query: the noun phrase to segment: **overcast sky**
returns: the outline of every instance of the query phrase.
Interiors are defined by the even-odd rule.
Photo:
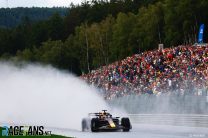
[[[32,6],[37,7],[48,7],[59,6],[57,7],[63,6],[68,7],[72,1],[74,4],[78,4],[85,0],[82,0],[0,0],[0,7],[7,7],[7,1],[8,1],[8,7],[12,8],[13,7],[34,7]]]

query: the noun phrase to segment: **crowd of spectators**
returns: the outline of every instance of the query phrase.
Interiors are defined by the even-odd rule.
[[[101,67],[99,69],[91,71],[91,73],[83,75],[80,77],[90,84],[96,87],[101,89],[105,98],[110,99],[127,95],[134,94],[140,95],[141,94],[153,94],[157,95],[166,94],[178,94],[182,95],[187,94],[200,95],[202,94],[200,90],[207,88],[208,84],[208,46],[192,46],[188,45],[186,46],[180,46],[171,48],[167,48],[160,50],[156,50],[148,51],[128,57],[124,60],[118,61],[109,65]]]

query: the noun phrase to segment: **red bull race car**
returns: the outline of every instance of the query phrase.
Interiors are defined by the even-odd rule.
[[[120,117],[112,117],[112,115],[110,113],[106,112],[108,110],[102,110],[102,112],[96,113],[89,113],[89,117],[87,118],[82,119],[82,131],[89,131],[91,129],[92,132],[107,131],[117,131],[121,130],[125,132],[128,132],[131,128],[132,130],[132,126],[130,122],[129,118],[121,118],[120,120]]]

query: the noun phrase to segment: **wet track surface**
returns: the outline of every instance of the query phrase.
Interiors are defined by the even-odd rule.
[[[62,135],[67,136],[79,138],[124,138],[208,138],[208,128],[197,127],[193,127],[175,126],[155,125],[134,124],[133,124],[133,129],[129,132],[99,132],[95,133],[89,132],[82,132],[77,130],[57,129],[53,129],[52,131],[53,133]]]

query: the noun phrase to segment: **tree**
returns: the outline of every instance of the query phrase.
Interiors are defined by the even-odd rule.
[[[130,38],[130,34],[132,31],[134,27],[135,23],[135,15],[131,13],[126,14],[122,13],[119,13],[115,24],[113,28],[113,42],[111,43],[110,50],[112,55],[113,53],[113,60],[119,60],[123,58],[132,54],[132,50],[130,44],[129,46],[128,42]]]
[[[83,74],[84,73],[89,72],[90,68],[90,57],[89,40],[88,38],[89,34],[88,27],[87,23],[83,23],[82,25],[76,28],[74,40],[74,44],[77,49],[79,52],[80,67]]]
[[[93,57],[91,62],[92,64],[92,68],[97,68],[101,66],[106,65],[109,63],[110,52],[109,48],[112,41],[112,32],[113,26],[115,23],[115,19],[110,15],[104,20],[100,23],[96,23],[92,24],[89,28],[89,33],[88,38],[89,36],[89,41],[90,49],[92,49],[92,55]]]
[[[62,40],[64,36],[64,27],[63,27],[64,25],[62,17],[57,13],[55,13],[49,20],[47,25],[48,27],[49,33],[49,37],[53,40]]]
[[[135,28],[133,30],[131,34],[131,39],[130,43],[133,45],[135,45],[134,48],[137,44],[137,49],[143,50],[142,51],[156,48],[158,44],[162,42],[163,41],[164,33],[163,35],[164,19],[163,4],[159,2],[154,5],[149,5],[147,8],[145,7],[140,8],[139,13],[137,16]],[[136,52],[136,50],[133,51]]]

